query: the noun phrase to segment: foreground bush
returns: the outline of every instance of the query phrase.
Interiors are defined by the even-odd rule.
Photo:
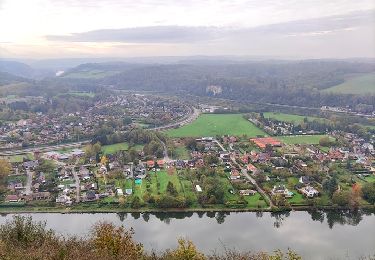
[[[123,227],[118,227],[110,223],[99,223],[94,226],[90,235],[88,238],[67,237],[60,236],[50,229],[46,229],[46,222],[33,222],[31,217],[25,217],[15,216],[12,221],[0,226],[0,259],[9,260],[37,260],[41,259],[52,260],[66,260],[70,259],[79,260],[92,260],[96,259],[107,260],[114,260],[118,259],[133,260],[137,259],[146,260],[227,260],[247,259],[260,260],[302,259],[297,254],[291,251],[284,253],[280,251],[276,251],[272,254],[264,253],[243,253],[232,250],[227,250],[222,254],[206,255],[199,251],[191,241],[183,239],[179,239],[177,248],[167,250],[161,253],[149,252],[144,252],[142,244],[135,242],[133,238],[134,233],[132,229],[127,230]]]

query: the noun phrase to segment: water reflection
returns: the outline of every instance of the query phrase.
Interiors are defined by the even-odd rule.
[[[187,237],[197,244],[198,248],[205,252],[219,251],[223,249],[223,244],[228,248],[235,248],[241,250],[262,251],[260,250],[271,251],[278,248],[284,250],[291,248],[299,253],[307,259],[340,259],[344,257],[353,259],[370,254],[374,254],[375,236],[375,213],[370,211],[330,211],[312,210],[307,212],[253,212],[231,213],[226,212],[168,213],[134,213],[60,214],[53,213],[47,214],[29,214],[37,221],[46,221],[48,227],[54,229],[60,234],[84,236],[89,233],[92,225],[100,221],[105,221],[131,228],[135,230],[135,239],[143,244],[147,250],[161,250],[177,246],[177,237]],[[2,214],[0,218],[0,225],[12,218],[12,214],[6,215]]]
[[[369,216],[375,213],[374,211],[366,210],[357,210],[353,211],[347,210],[321,210],[314,209],[306,212],[311,216],[311,220],[322,223],[326,220],[328,226],[331,230],[336,225],[347,225],[356,226],[361,222],[364,216]],[[149,222],[150,216],[154,216],[159,220],[169,225],[174,219],[179,220],[192,217],[195,213],[200,218],[206,217],[209,218],[215,218],[218,224],[224,224],[226,217],[236,213],[207,211],[209,212],[172,212],[142,213],[129,213],[131,217],[136,220],[142,218],[145,223]],[[273,219],[273,226],[276,228],[280,228],[285,220],[291,215],[291,211],[284,211],[282,212],[273,212],[269,213],[271,218]],[[119,219],[122,223],[127,219],[128,213],[116,213]],[[255,214],[256,218],[261,218],[264,216],[264,212],[258,212],[248,214]],[[6,216],[6,214],[2,214],[1,216]]]

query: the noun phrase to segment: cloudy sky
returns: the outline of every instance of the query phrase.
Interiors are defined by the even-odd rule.
[[[59,0],[0,0],[0,57],[36,58],[83,57],[125,57],[148,56],[211,55],[239,55],[287,58],[330,58],[375,57],[375,1],[368,0],[216,0]]]

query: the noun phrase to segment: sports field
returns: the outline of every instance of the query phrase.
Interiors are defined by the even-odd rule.
[[[317,120],[325,120],[322,118],[308,116],[304,116],[292,114],[279,113],[273,112],[265,112],[264,115],[265,118],[270,118],[275,119],[281,121],[288,122],[301,123],[303,122],[305,117],[310,121]]]
[[[167,135],[171,137],[195,137],[223,135],[230,135],[239,136],[245,134],[249,137],[255,137],[258,135],[266,135],[263,131],[250,122],[243,118],[242,114],[202,114],[195,121],[190,124],[177,129],[173,129],[166,131]]]
[[[342,93],[345,94],[356,94],[360,95],[371,94],[375,94],[375,73],[367,73],[369,74],[364,74],[347,79],[346,81],[338,85],[329,88],[324,90],[324,92]]]
[[[281,136],[276,138],[286,144],[319,144],[319,140],[323,137],[327,136],[325,135],[299,135],[295,136]]]

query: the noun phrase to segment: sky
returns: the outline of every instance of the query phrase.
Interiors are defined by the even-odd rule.
[[[85,57],[133,57],[156,56],[225,55],[288,58],[332,58],[375,57],[375,1],[368,0],[255,0],[109,0],[0,0],[0,58],[31,58],[35,59]]]

